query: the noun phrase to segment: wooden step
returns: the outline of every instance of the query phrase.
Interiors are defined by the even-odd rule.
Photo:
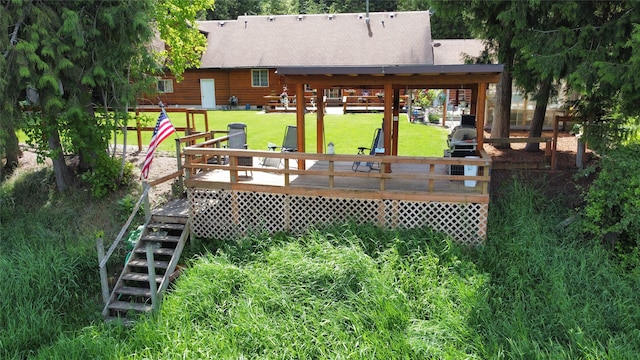
[[[161,235],[151,232],[146,235],[140,238],[142,239],[140,240],[147,241],[168,242],[175,243],[179,242],[180,238],[179,236],[165,235]]]
[[[178,230],[180,231],[184,230],[185,224],[179,223],[165,223],[158,222],[154,223],[149,223],[146,228],[152,229],[173,230]]]
[[[124,280],[134,281],[147,282],[148,284],[149,279],[149,275],[145,273],[128,273],[121,275]],[[159,275],[156,275],[156,282],[159,283],[162,281],[163,276]]]
[[[138,259],[134,260],[131,260],[126,264],[133,267],[141,267],[146,269],[148,266],[148,262],[144,259]],[[157,269],[167,269],[169,264],[169,262],[165,261],[154,261],[154,267]]]
[[[152,306],[148,304],[137,303],[133,302],[117,301],[113,301],[108,307],[110,310],[126,312],[131,310],[141,312],[149,312],[152,310]]]
[[[153,254],[156,255],[162,255],[169,256],[173,255],[174,251],[174,249],[168,248],[157,248],[153,250]],[[146,254],[146,250],[143,246],[142,248],[138,248],[135,252],[137,254]]]
[[[124,286],[116,290],[116,293],[124,295],[137,296],[150,297],[151,293],[150,289],[146,288],[133,287],[129,286]]]
[[[186,224],[188,220],[188,216],[173,216],[161,215],[153,214],[152,217],[153,221],[157,223],[175,223]]]

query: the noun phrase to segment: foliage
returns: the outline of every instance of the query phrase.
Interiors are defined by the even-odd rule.
[[[233,0],[215,0],[213,9],[208,9],[206,13],[206,20],[229,20],[236,19],[242,15],[256,15],[260,13],[260,0],[245,0],[241,1]]]
[[[25,129],[32,137],[31,142],[40,144],[41,156],[52,157],[58,186],[64,188],[69,185],[71,177],[64,163],[63,154],[79,155],[82,168],[91,167],[95,154],[107,150],[108,131],[126,126],[128,109],[140,94],[145,93],[160,69],[149,45],[158,30],[172,51],[164,65],[179,78],[187,67],[197,66],[206,41],[195,25],[198,12],[212,6],[212,0],[189,1],[179,0],[150,0],[97,2],[86,0],[58,1],[3,1],[2,23],[10,32],[0,42],[3,57],[0,61],[0,69],[3,74],[11,74],[0,81],[0,120],[9,140],[16,126],[22,126],[17,105],[25,101],[26,89],[32,95],[23,111],[35,111],[40,116],[31,118]],[[94,117],[96,107],[106,116]]]
[[[131,214],[137,203],[138,199],[131,194],[126,194],[122,199],[118,200],[117,205],[118,203],[118,210],[120,214],[120,218],[123,222],[127,220]],[[138,211],[138,215],[143,215],[144,210],[141,206]]]
[[[169,59],[164,63],[171,73],[176,76],[176,80],[181,80],[185,70],[191,68],[198,68],[200,63],[201,56],[206,47],[206,37],[198,29],[196,22],[200,14],[213,7],[214,0],[158,0],[155,15],[155,19],[157,26],[161,38],[171,50],[169,51],[161,50],[161,56],[165,56]]]
[[[640,299],[637,277],[638,269],[621,268],[610,260],[610,254],[600,244],[581,240],[577,227],[561,231],[557,227],[559,220],[565,218],[571,209],[560,208],[554,200],[540,196],[546,184],[545,180],[525,186],[517,176],[510,182],[498,190],[500,195],[494,197],[490,214],[489,239],[478,260],[478,269],[486,272],[491,280],[486,293],[487,307],[478,308],[475,314],[476,328],[482,333],[485,358],[547,358],[560,359],[633,358],[640,349],[640,334],[637,330],[640,320],[636,304]]]
[[[133,179],[133,164],[126,162],[124,170],[124,176],[120,179],[120,161],[110,157],[105,153],[101,153],[94,159],[94,163],[92,169],[82,174],[81,179],[90,186],[91,194],[96,198],[102,198],[115,190],[120,186],[126,186],[130,185]]]
[[[263,235],[227,243],[197,239],[214,252],[190,259],[186,272],[167,295],[159,313],[130,327],[103,323],[99,316],[99,286],[93,234],[104,231],[104,239],[113,239],[122,224],[118,217],[120,194],[96,201],[88,193],[55,193],[50,171],[42,170],[5,182],[0,187],[0,267],[6,276],[0,287],[3,330],[0,334],[0,357],[10,359],[234,358],[265,357],[278,351],[277,357],[296,358],[331,352],[326,357],[360,358],[375,351],[369,358],[508,358],[634,358],[640,350],[639,272],[637,248],[615,263],[599,244],[580,240],[574,228],[559,232],[555,224],[572,210],[555,205],[563,202],[541,196],[544,181],[526,187],[518,177],[499,190],[489,211],[489,238],[484,246],[474,249],[461,248],[428,229],[386,231],[370,226],[347,224],[305,234],[299,238]]]
[[[634,143],[628,145],[616,147],[603,156],[599,163],[601,169],[585,197],[586,202],[585,213],[585,230],[601,241],[616,243],[623,249],[640,247],[640,162],[637,157],[640,152],[640,144]]]
[[[2,326],[0,333],[0,359],[26,359],[35,356],[41,349],[57,341],[62,334],[68,334],[100,320],[100,290],[94,233],[104,230],[106,240],[115,238],[120,223],[114,216],[114,199],[108,198],[97,201],[91,198],[89,192],[56,192],[52,171],[44,169],[36,172],[27,172],[15,176],[0,185],[0,271],[3,275],[3,280],[0,284],[0,322]]]
[[[439,90],[429,89],[425,89],[416,91],[415,102],[424,109],[432,107],[434,101],[438,95]]]
[[[520,49],[525,60],[516,75],[518,82],[528,90],[534,90],[542,78],[551,78],[556,82],[562,80],[566,85],[566,96],[577,100],[570,103],[574,115],[586,121],[588,125],[595,124],[599,131],[588,132],[590,142],[602,144],[622,128],[631,123],[637,124],[637,105],[640,80],[637,75],[638,63],[636,55],[638,46],[636,25],[640,20],[640,12],[635,1],[604,2],[600,1],[568,1],[564,2],[544,2],[535,6],[541,10],[534,26],[521,33],[514,45]],[[612,130],[613,134],[601,130]],[[618,112],[624,116],[617,116]]]
[[[153,35],[150,25],[154,9],[152,0],[111,2],[75,1],[3,1],[3,24],[12,29],[16,39],[6,44],[2,72],[13,76],[5,78],[4,87],[12,91],[0,91],[0,101],[4,108],[14,108],[25,100],[25,93],[30,94],[26,106],[20,109],[23,113],[35,111],[39,117],[30,117],[30,122],[32,142],[41,144],[42,155],[52,158],[58,186],[63,188],[68,186],[71,178],[64,163],[63,153],[80,155],[81,161],[97,152],[107,150],[97,138],[105,139],[103,125],[110,129],[115,125],[93,120],[93,108],[97,106],[124,109],[133,101],[145,74],[153,72],[154,66],[151,60],[148,44]],[[19,112],[13,111],[9,113],[9,121],[0,116],[0,121],[12,131],[18,124]]]

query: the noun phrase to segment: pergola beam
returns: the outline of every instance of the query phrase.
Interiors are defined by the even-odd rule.
[[[395,75],[376,76],[370,75],[365,76],[361,75],[354,76],[344,75],[336,75],[332,76],[322,75],[305,76],[295,75],[285,75],[287,83],[296,83],[301,82],[309,85],[313,88],[350,87],[359,88],[366,87],[379,86],[383,83],[391,83],[393,88],[403,89],[407,87],[412,88],[464,88],[479,83],[497,83],[501,74],[462,74],[460,75],[413,75],[409,76]]]

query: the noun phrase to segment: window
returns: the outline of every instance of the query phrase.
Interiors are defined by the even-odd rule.
[[[342,95],[341,94],[342,92],[340,88],[332,88],[330,89],[325,89],[325,96],[329,99],[340,99]]]
[[[157,81],[157,89],[159,93],[173,93],[173,80],[171,79],[162,79]]]
[[[251,75],[252,73],[252,87],[267,87],[269,86],[268,75],[268,70],[266,69],[253,69]]]

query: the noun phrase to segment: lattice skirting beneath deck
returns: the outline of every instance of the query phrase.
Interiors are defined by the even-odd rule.
[[[488,213],[488,204],[435,202],[420,202],[410,201],[337,198],[223,190],[217,190],[190,188],[188,192],[192,232],[199,237],[229,240],[256,233],[273,233],[281,231],[289,231],[295,234],[300,234],[311,228],[320,228],[324,226],[351,221],[359,223],[374,223],[387,228],[410,228],[427,226],[447,234],[460,243],[474,245],[482,243],[486,236]]]

